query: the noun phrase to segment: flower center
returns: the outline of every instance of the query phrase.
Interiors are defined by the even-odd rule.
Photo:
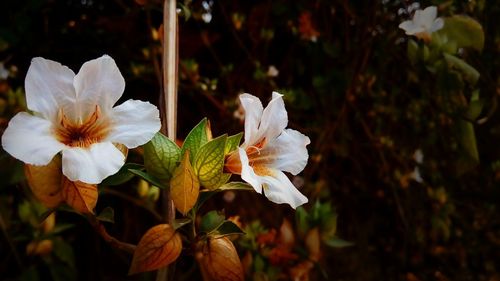
[[[246,148],[245,152],[246,152],[249,161],[249,165],[253,168],[256,173],[259,173],[256,171],[264,171],[265,169],[261,166],[269,163],[268,159],[270,159],[266,153],[261,153],[263,148],[266,143],[266,139],[264,138],[255,144]],[[225,170],[232,173],[237,174],[241,174],[242,167],[238,149],[227,157],[225,164]]]
[[[102,141],[108,134],[110,130],[109,121],[108,119],[103,117],[98,105],[97,104],[94,111],[86,120],[79,122],[75,122],[66,117],[62,109],[59,110],[58,118],[58,122],[55,129],[55,133],[57,140],[66,145],[73,147],[80,147],[85,148],[95,143]]]

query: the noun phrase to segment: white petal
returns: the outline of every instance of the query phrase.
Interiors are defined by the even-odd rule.
[[[269,141],[278,137],[281,133],[286,127],[288,123],[288,118],[283,99],[281,94],[273,91],[273,97],[272,99],[263,111],[261,121],[259,128],[259,138],[263,136]]]
[[[239,153],[242,169],[241,174],[241,178],[248,183],[254,188],[256,192],[261,193],[262,193],[262,184],[259,178],[255,173],[252,167],[249,166],[249,161],[245,150],[241,148],[239,148]]]
[[[111,142],[123,144],[129,148],[134,148],[147,142],[152,139],[155,134],[160,130],[161,125],[158,108],[148,102],[144,102],[135,100],[129,100],[111,110],[109,116],[113,124],[113,128],[108,137],[107,140]]]
[[[125,157],[111,142],[106,142],[102,143],[97,143],[92,145],[88,148],[82,148],[74,147],[63,150],[62,155],[63,174],[72,181],[80,181],[91,184],[97,184],[107,177],[114,174],[124,165]]]
[[[289,172],[296,175],[302,171],[307,164],[308,156],[308,152],[306,146],[311,143],[309,138],[296,130],[286,129],[282,133],[274,142],[268,144],[265,148],[266,151],[262,151],[262,155],[268,150],[272,151],[274,160],[272,167],[279,170]]]
[[[415,34],[414,30],[416,27],[413,22],[408,20],[403,22],[399,25],[399,28],[404,30],[405,31],[407,35],[411,35]]]
[[[75,101],[76,94],[73,85],[73,80],[75,76],[73,71],[57,62],[38,57],[33,59],[27,73],[25,81],[26,98],[27,106],[30,110],[40,113],[44,117],[49,120],[53,120],[58,112],[59,108],[67,108],[71,115]]]
[[[421,16],[421,20],[425,25],[430,27],[436,18],[437,16],[437,7],[435,6],[429,6],[422,11]]]
[[[239,96],[240,101],[243,108],[245,112],[245,122],[244,129],[245,127],[244,140],[244,145],[251,145],[258,140],[256,139],[259,126],[260,120],[262,116],[263,108],[261,101],[256,97],[252,95],[246,93]]]
[[[107,112],[116,103],[123,93],[125,86],[125,82],[115,62],[111,57],[105,55],[101,57],[84,63],[77,74],[74,79],[74,87],[76,91],[78,106],[77,113],[81,118],[85,118],[95,110],[95,105],[99,105],[104,112]]]
[[[264,193],[267,198],[272,202],[280,204],[285,203],[290,205],[294,209],[308,202],[308,198],[301,194],[299,190],[293,185],[286,175],[282,172],[277,170],[272,170],[272,176],[266,176],[260,177],[264,185]]]
[[[442,18],[438,18],[435,20],[434,21],[430,30],[430,32],[434,32],[443,28],[444,26],[444,20]]]
[[[7,128],[2,136],[2,143],[3,149],[16,158],[26,163],[34,165],[45,165],[49,163],[54,156],[66,146],[56,140],[52,132],[52,126],[49,121],[39,117],[34,116],[24,112],[20,112],[11,119]]]

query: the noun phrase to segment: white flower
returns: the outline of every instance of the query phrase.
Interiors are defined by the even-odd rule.
[[[437,8],[434,6],[430,6],[422,10],[416,10],[412,19],[413,20],[404,21],[398,26],[405,31],[407,35],[413,35],[426,41],[430,41],[432,33],[440,29],[444,26],[444,21],[440,18],[436,18],[437,14]]]
[[[269,77],[277,77],[279,75],[279,71],[278,70],[274,65],[270,65],[268,68],[266,75]]]
[[[226,169],[232,173],[241,174],[242,179],[249,183],[259,193],[263,192],[270,201],[277,203],[286,203],[295,208],[307,202],[308,198],[301,194],[282,171],[296,175],[302,171],[307,163],[308,155],[306,147],[310,142],[309,138],[297,131],[290,129],[285,129],[288,123],[288,119],[282,95],[273,91],[273,98],[264,110],[259,98],[249,94],[240,94],[240,100],[245,112],[245,127],[244,142],[239,149],[231,154],[226,161]]]
[[[12,118],[2,137],[2,147],[14,157],[28,164],[37,165],[47,165],[55,155],[62,151],[62,173],[72,181],[80,181],[91,184],[100,183],[104,178],[117,172],[124,164],[125,156],[114,144],[122,144],[129,148],[133,148],[148,142],[161,127],[158,109],[150,103],[134,100],[129,100],[114,108],[112,107],[122,95],[125,87],[125,81],[112,58],[106,55],[84,63],[77,74],[67,67],[57,62],[38,57],[33,59],[25,80],[25,85],[27,106],[35,115],[23,111]]]

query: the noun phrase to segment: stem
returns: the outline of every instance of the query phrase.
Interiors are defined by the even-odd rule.
[[[90,221],[95,230],[100,234],[103,239],[113,247],[117,249],[125,251],[129,253],[133,254],[136,248],[136,245],[130,244],[119,240],[109,234],[102,223],[96,219],[91,217]]]
[[[162,68],[163,70],[163,90],[160,95],[160,101],[162,116],[162,131],[166,136],[175,142],[176,136],[177,110],[177,86],[178,64],[178,35],[176,5],[176,0],[165,0],[163,10],[163,56]],[[175,218],[175,211],[172,200],[170,198],[170,193],[169,189],[164,189],[161,194],[163,214],[168,224],[172,225]],[[156,278],[156,281],[162,281],[169,280],[169,270],[171,279],[173,277],[173,273],[175,266],[175,262],[166,267],[158,270]]]

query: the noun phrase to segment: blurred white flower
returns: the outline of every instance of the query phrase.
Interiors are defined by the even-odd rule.
[[[430,41],[432,33],[440,29],[444,26],[444,22],[442,18],[437,18],[437,10],[436,6],[430,6],[422,10],[416,10],[412,19],[407,21],[402,22],[398,27],[405,31],[407,35],[412,35],[425,41]]]
[[[290,129],[285,129],[288,123],[288,118],[283,99],[279,93],[273,92],[273,97],[265,109],[258,98],[249,94],[240,94],[240,100],[245,112],[245,127],[244,142],[239,149],[232,153],[226,160],[226,170],[236,174],[241,174],[242,179],[249,183],[259,193],[263,192],[270,201],[277,203],[286,203],[295,208],[307,202],[307,197],[300,193],[283,172],[284,171],[296,175],[302,171],[307,163],[308,157],[307,146],[310,142],[309,138],[297,131]]]
[[[0,79],[2,80],[6,80],[9,76],[9,72],[5,67],[4,63],[2,62],[0,62]]]
[[[277,77],[279,75],[279,71],[278,70],[274,65],[270,65],[268,68],[267,72],[267,76],[270,77]]]
[[[410,176],[411,178],[412,179],[419,183],[423,183],[424,180],[423,179],[421,176],[420,171],[418,166],[416,166]]]
[[[414,159],[416,163],[421,164],[423,163],[424,156],[422,151],[420,148],[416,150],[415,151],[413,155],[413,159]]]
[[[84,63],[77,74],[67,67],[57,62],[38,57],[33,59],[26,77],[25,84],[27,106],[34,114],[20,112],[12,118],[2,137],[2,147],[14,157],[28,164],[37,165],[47,165],[56,154],[62,151],[62,173],[72,181],[80,181],[91,184],[98,184],[105,178],[117,172],[124,164],[125,156],[114,144],[122,144],[129,148],[133,148],[148,142],[161,127],[158,109],[150,103],[134,100],[129,100],[114,108],[112,107],[122,95],[125,87],[125,81],[112,58],[106,55]]]

